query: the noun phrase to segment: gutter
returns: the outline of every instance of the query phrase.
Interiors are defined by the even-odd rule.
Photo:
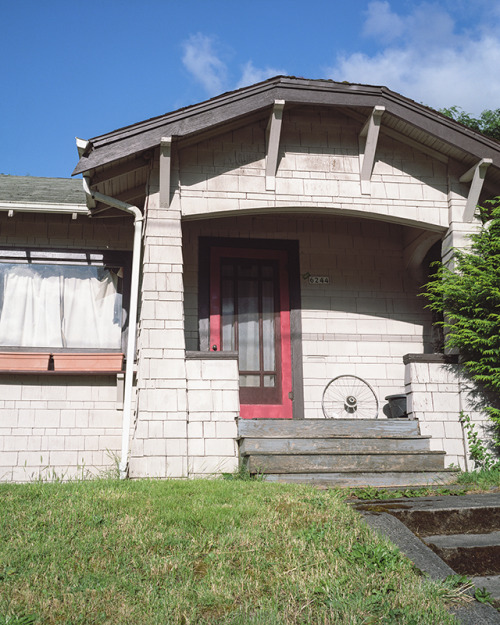
[[[111,207],[117,208],[134,216],[134,232],[130,294],[128,338],[127,337],[124,399],[122,429],[122,443],[119,467],[120,479],[126,479],[128,472],[128,458],[130,443],[130,426],[132,418],[132,396],[134,367],[136,343],[136,332],[139,290],[139,279],[142,233],[142,224],[145,218],[139,208],[122,201],[90,189],[87,178],[83,177],[83,188],[88,199],[97,200]]]
[[[8,212],[9,217],[13,217],[17,213],[35,213],[58,214],[70,214],[75,220],[77,215],[89,215],[90,212],[86,205],[79,204],[35,203],[29,202],[0,202],[0,212]]]

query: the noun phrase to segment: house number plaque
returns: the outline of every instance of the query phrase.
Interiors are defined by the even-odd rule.
[[[329,277],[327,276],[309,276],[308,279],[309,284],[318,285],[330,284],[329,283]]]

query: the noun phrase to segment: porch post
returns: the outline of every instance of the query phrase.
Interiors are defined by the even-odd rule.
[[[442,262],[453,270],[453,249],[459,249],[464,250],[470,246],[469,236],[479,230],[481,225],[478,221],[471,216],[470,221],[465,221],[464,217],[468,200],[468,196],[463,184],[458,185],[452,183],[449,190],[448,199],[449,226],[442,243]]]
[[[186,477],[188,472],[187,459],[187,394],[184,327],[184,301],[181,217],[179,199],[176,193],[170,200],[170,189],[161,188],[166,184],[170,185],[170,142],[162,142],[159,159],[151,175],[149,198],[147,202],[144,253],[137,382],[138,393],[136,426],[131,449],[130,477]]]

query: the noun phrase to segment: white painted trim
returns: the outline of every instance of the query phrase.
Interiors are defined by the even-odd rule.
[[[285,104],[285,100],[275,100],[272,112],[267,126],[266,133],[266,190],[275,190],[276,184],[275,178],[276,176],[278,155],[279,149],[282,121],[283,111]]]
[[[17,212],[46,213],[71,214],[75,213],[88,215],[89,211],[86,205],[82,204],[68,204],[46,203],[31,203],[9,202],[0,202],[0,211]]]
[[[82,139],[75,137],[76,143],[77,148],[80,159],[81,158],[90,145],[90,141]]]
[[[160,170],[159,177],[159,184],[160,208],[170,208],[170,191],[171,169],[172,136],[162,137],[160,141],[160,162],[159,166]]]
[[[370,183],[375,157],[382,117],[385,111],[385,107],[376,105],[373,110],[370,116],[365,123],[359,135],[360,180],[362,194],[371,194]]]
[[[484,158],[462,175],[458,180],[463,183],[471,182],[471,184],[465,208],[463,214],[463,222],[471,222],[474,216],[475,211],[484,182],[486,175],[487,168],[492,164],[492,159],[488,158]]]
[[[381,133],[386,136],[390,137],[415,149],[447,165],[449,161],[449,157],[438,151],[415,140],[410,138],[402,133],[391,128],[385,125],[381,129]],[[360,114],[354,111],[345,108],[342,112],[349,117],[358,121],[363,121],[364,117]]]

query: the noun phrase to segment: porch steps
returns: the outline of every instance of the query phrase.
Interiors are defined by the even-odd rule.
[[[429,437],[419,435],[418,422],[405,419],[359,420],[355,419],[329,420],[324,419],[286,420],[275,419],[247,420],[239,419],[239,438],[240,456],[244,458],[251,473],[262,473],[266,481],[305,483],[347,487],[360,487],[364,486],[385,487],[422,486],[453,482],[454,472],[444,469],[444,452],[429,450]]]

